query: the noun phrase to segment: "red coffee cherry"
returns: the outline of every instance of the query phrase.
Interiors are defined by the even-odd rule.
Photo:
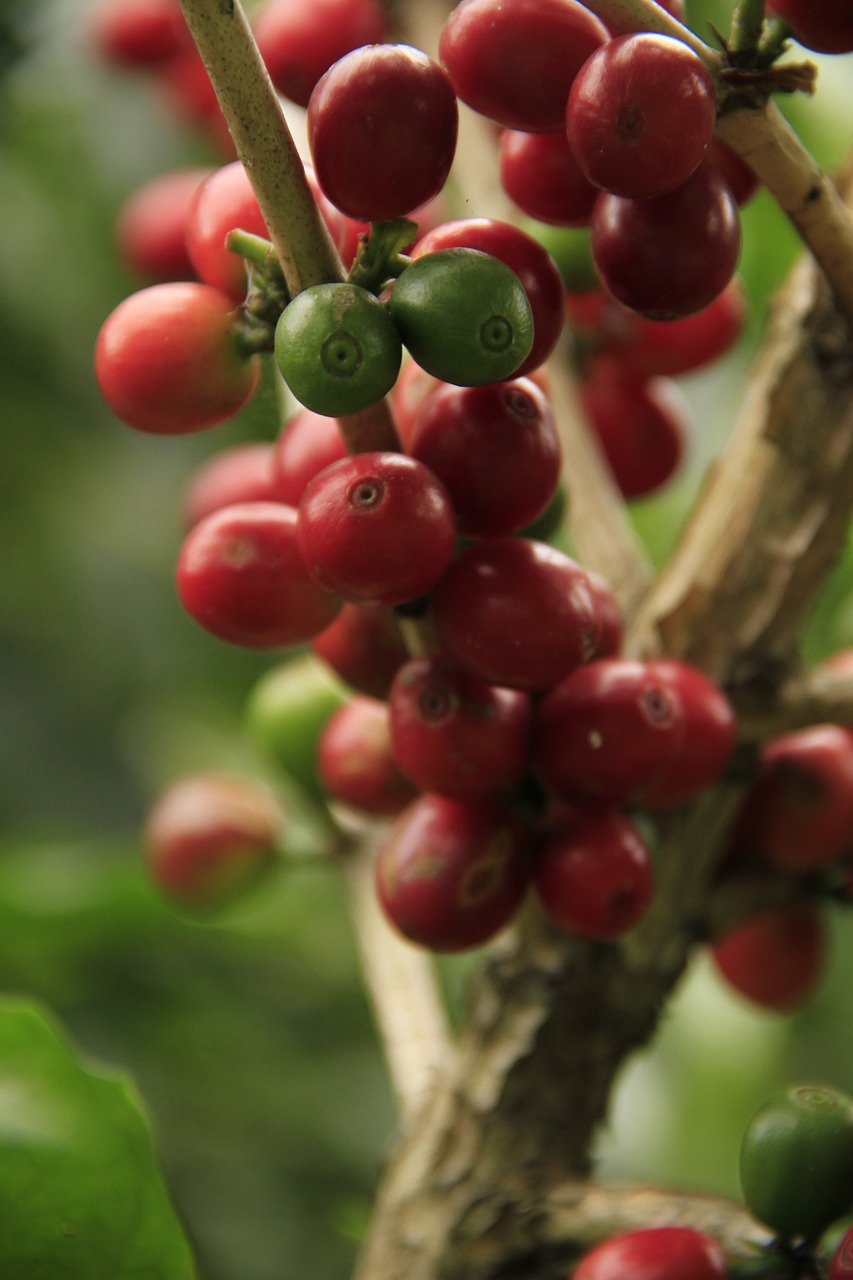
[[[565,132],[529,133],[516,130],[504,130],[500,140],[500,178],[503,189],[518,207],[531,217],[547,224],[575,227],[587,226],[599,191],[580,168],[570,147]]]
[[[694,51],[677,39],[649,31],[613,38],[590,55],[573,83],[566,110],[566,128],[572,151],[585,176],[596,186],[621,196],[640,198],[664,195],[684,183],[700,163],[712,138],[717,110],[712,78]]]
[[[741,156],[720,139],[715,137],[711,141],[705,158],[718,170],[731,191],[738,206],[743,207],[755,195],[761,184],[760,180],[754,171]]]
[[[571,0],[463,0],[446,19],[439,41],[439,57],[449,73],[457,96],[474,110],[509,128],[530,131],[555,131],[563,128],[566,102],[573,79],[587,59],[608,37],[607,29],[586,7]]]
[[[454,157],[459,113],[453,89],[444,69],[425,54],[406,45],[378,44],[355,50],[336,62],[317,83],[308,105],[308,139],[316,177],[324,193],[336,207],[353,218],[374,222],[403,216],[435,197],[445,184]]]
[[[268,239],[268,230],[247,174],[241,162],[235,161],[217,169],[197,189],[189,210],[186,228],[186,241],[188,254],[200,278],[224,292],[238,302],[244,300],[247,290],[247,273],[244,258],[226,248],[226,237],[231,230],[239,229]]]
[[[624,623],[622,613],[617,600],[609,585],[602,576],[587,568],[586,574],[589,587],[593,596],[597,625],[597,633],[594,658],[615,657],[620,653],[624,635]]]
[[[463,389],[449,384],[436,385],[423,401],[411,427],[409,453],[425,465],[441,480],[450,495],[460,534],[478,537],[514,533],[532,523],[545,509],[556,491],[560,475],[561,450],[550,407],[541,390],[527,378]]]
[[[183,906],[211,908],[228,904],[263,877],[275,865],[284,816],[272,793],[253,779],[206,773],[186,776],[171,785],[158,799],[146,820],[145,837],[147,864],[152,880],[163,893]]]
[[[546,913],[561,928],[579,937],[602,940],[618,937],[636,925],[643,917],[653,898],[654,878],[650,853],[634,824],[621,815],[613,813],[578,813],[545,833],[540,844],[534,872],[534,886]]]
[[[593,655],[598,631],[594,601],[585,572],[571,558],[549,545],[527,539],[504,537],[485,540],[462,551],[432,593],[433,611],[441,648],[459,666],[489,683],[532,691],[550,688]]]
[[[726,1259],[721,1247],[708,1236],[690,1227],[657,1227],[620,1234],[599,1246],[584,1257],[574,1272],[572,1280],[626,1280],[629,1276],[639,1280],[700,1280],[725,1280],[727,1273]]]
[[[802,1005],[812,996],[822,977],[825,968],[828,938],[824,917],[815,906],[799,904],[758,915],[739,926],[713,944],[711,954],[716,968],[734,990],[762,1007],[780,1012],[788,1012]]]
[[[323,729],[317,748],[318,772],[324,788],[331,798],[361,811],[379,816],[396,816],[416,797],[416,789],[401,772],[392,752],[388,708],[384,702],[359,695],[333,713]]]
[[[241,355],[235,330],[237,314],[229,297],[206,284],[173,282],[155,285],[129,296],[111,313],[100,330],[95,347],[94,371],[103,397],[115,415],[137,430],[166,435],[191,433],[213,426],[233,417],[250,400],[260,372],[257,358],[246,359]]]
[[[722,292],[734,273],[740,248],[740,227],[736,203],[716,168],[703,162],[683,185],[664,195],[643,199],[632,199],[604,193],[596,203],[591,220],[591,246],[596,268],[605,287],[625,306],[656,319],[670,319],[694,313],[709,305]]]
[[[103,59],[120,67],[147,68],[160,66],[187,45],[188,35],[179,0],[100,0],[87,17],[90,38],[96,51]]]
[[[483,944],[509,923],[524,897],[530,877],[530,858],[521,824],[495,801],[464,801],[426,794],[404,811],[380,850],[376,864],[376,882],[379,901],[390,922],[409,940],[438,952],[456,952]]]
[[[385,608],[345,603],[334,621],[310,642],[314,653],[355,690],[378,699],[386,699],[396,672],[408,659],[409,655],[394,616]]]
[[[373,0],[312,0],[310,5],[301,0],[267,0],[251,15],[254,36],[273,83],[282,95],[301,106],[306,107],[316,83],[332,64],[354,49],[386,40],[387,20],[384,8]]]
[[[346,446],[336,419],[307,409],[301,409],[282,429],[274,446],[271,465],[277,500],[297,506],[309,481],[331,464],[347,456]]]
[[[223,508],[244,502],[271,502],[279,500],[275,489],[272,465],[273,446],[261,441],[228,447],[218,452],[196,469],[184,490],[182,508],[184,528],[190,529],[205,517]]]
[[[723,691],[697,668],[676,660],[659,658],[648,662],[649,670],[679,697],[685,717],[683,741],[675,760],[664,775],[643,797],[643,807],[658,808],[679,804],[698,795],[721,777],[735,748],[737,737],[737,726],[733,708]]]
[[[853,1280],[853,1227],[850,1227],[845,1233],[832,1255],[829,1272],[829,1280]]]
[[[438,655],[412,659],[398,670],[388,698],[393,755],[401,769],[420,789],[460,798],[485,796],[506,790],[520,779],[529,761],[530,705],[526,693],[494,686],[453,668],[445,659]]]
[[[176,569],[176,586],[181,603],[193,619],[218,638],[248,648],[278,648],[304,643],[324,629],[340,609],[340,598],[325,590],[307,570],[296,543],[297,512],[284,504],[253,502],[225,508],[205,518],[191,531],[182,545]]]
[[[820,5],[811,0],[768,0],[767,7],[769,14],[777,16],[789,24],[798,43],[816,52],[835,54],[853,51],[853,17],[848,0],[821,0]]]
[[[192,280],[196,273],[186,247],[186,226],[195,191],[210,173],[211,169],[195,167],[158,175],[134,191],[123,204],[117,216],[114,233],[117,251],[122,260],[132,271],[152,282]]]
[[[450,499],[441,482],[418,461],[396,453],[367,453],[348,457],[328,467],[309,483],[299,504],[299,544],[306,564],[320,583],[352,602],[394,605],[417,598],[430,590],[448,567],[455,547],[455,526]]]
[[[515,373],[516,377],[523,376],[538,368],[553,350],[562,329],[564,292],[559,270],[547,251],[531,236],[512,224],[489,218],[471,218],[445,222],[426,234],[414,247],[413,254],[415,258],[445,249],[462,247],[480,250],[500,260],[516,274],[525,290],[533,316],[534,336],[531,351]]]
[[[647,662],[605,657],[578,668],[548,691],[537,708],[534,727],[533,763],[546,786],[562,799],[593,798],[616,804],[641,801],[644,794],[665,776],[680,752],[685,730],[685,715],[679,694]]]

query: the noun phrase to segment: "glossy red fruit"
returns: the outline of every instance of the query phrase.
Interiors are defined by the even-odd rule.
[[[434,617],[441,647],[461,667],[489,683],[532,691],[550,688],[593,655],[598,631],[593,597],[585,572],[569,557],[550,545],[527,539],[504,537],[485,540],[464,550],[442,578],[432,596]]]
[[[406,45],[378,44],[355,50],[336,62],[317,83],[308,105],[308,138],[315,174],[324,193],[338,209],[353,218],[374,221],[402,217],[438,195],[448,177],[455,150],[458,121],[457,102],[445,69],[418,50]]]
[[[798,904],[754,917],[736,928],[712,945],[711,954],[716,967],[732,988],[761,1007],[780,1012],[788,1012],[802,1005],[812,996],[824,973],[828,941],[824,917],[818,909],[810,905]]]
[[[247,288],[247,273],[244,258],[226,248],[226,237],[231,230],[239,229],[267,239],[268,230],[250,182],[242,163],[236,161],[218,168],[198,187],[189,209],[186,227],[187,252],[201,280],[225,292],[237,302],[244,300]]]
[[[649,31],[612,38],[592,54],[575,78],[566,108],[566,128],[571,149],[584,175],[598,187],[621,196],[640,198],[664,195],[684,183],[698,166],[713,136],[716,113],[716,101],[711,76],[695,53],[679,40]]]
[[[426,396],[413,422],[408,452],[425,465],[441,480],[450,495],[460,534],[479,537],[513,533],[533,522],[545,509],[556,491],[560,473],[561,451],[550,407],[542,391],[528,378],[464,388],[441,383]]]
[[[735,847],[758,857],[763,862],[784,872],[803,873],[832,865],[853,850],[853,738],[848,730],[834,725],[819,725],[780,736],[768,742],[761,752],[756,780],[748,793],[736,825],[733,840]]]
[[[308,5],[302,0],[266,0],[252,15],[252,26],[256,42],[274,85],[284,96],[305,108],[317,81],[337,60],[358,47],[383,41],[387,33],[386,11],[374,0],[314,0]]]
[[[462,0],[446,20],[439,40],[439,56],[449,73],[457,96],[474,110],[507,127],[527,131],[555,131],[563,128],[566,101],[574,78],[587,58],[607,39],[607,29],[588,9],[573,0]]]
[[[795,39],[805,47],[817,52],[835,54],[853,51],[853,15],[848,0],[821,0],[820,5],[813,0],[768,0],[767,7],[769,13],[782,19],[791,26]]]
[[[730,189],[738,206],[742,207],[755,195],[761,185],[760,180],[754,171],[741,156],[720,139],[715,137],[711,141],[707,153],[707,160],[718,170]]]
[[[438,952],[455,952],[481,945],[509,923],[524,897],[530,876],[530,859],[522,827],[500,804],[492,801],[465,801],[425,794],[402,813],[379,853],[376,865],[376,885],[381,906],[391,923],[409,940]]]
[[[655,878],[648,848],[633,823],[624,816],[614,813],[584,814],[579,810],[574,820],[546,833],[541,841],[534,871],[534,886],[546,913],[561,928],[579,937],[602,940],[618,937],[636,925],[645,914],[653,898]]]
[[[155,285],[130,295],[111,313],[101,328],[95,345],[94,370],[101,392],[110,409],[127,424],[144,432],[167,435],[191,433],[213,426],[234,416],[250,400],[259,376],[258,358],[245,359],[239,349],[235,326],[238,316],[229,297],[206,284],[173,282]]]
[[[167,896],[184,906],[209,908],[228,904],[263,877],[275,864],[284,815],[268,788],[251,779],[221,774],[204,773],[185,776],[165,790],[150,811],[145,827],[146,860],[153,883]]]
[[[191,280],[197,275],[186,248],[186,225],[192,201],[197,188],[212,171],[208,168],[194,167],[158,175],[134,191],[123,204],[117,216],[114,232],[117,251],[122,260],[132,271],[152,282]]]
[[[504,791],[520,779],[528,764],[531,713],[528,695],[520,691],[496,687],[452,667],[441,655],[412,659],[398,670],[388,698],[393,754],[402,771],[422,790],[463,798],[484,796]]]
[[[331,464],[347,456],[346,446],[336,419],[302,408],[282,429],[273,448],[272,469],[277,500],[297,506],[309,481]]]
[[[587,569],[586,573],[589,587],[592,593],[595,609],[597,629],[594,658],[616,657],[621,651],[624,634],[624,620],[617,599],[605,579],[594,571]]]
[[[550,225],[577,227],[588,225],[599,189],[592,184],[580,168],[570,148],[565,132],[529,133],[516,130],[504,130],[500,140],[500,178],[503,189],[520,209],[531,217]]]
[[[695,797],[718,780],[726,769],[737,742],[737,725],[733,707],[724,692],[702,672],[691,665],[672,659],[659,658],[649,661],[648,666],[655,676],[667,684],[680,699],[685,717],[684,739],[675,761],[660,780],[644,795],[643,806],[649,808],[669,807]]]
[[[454,551],[456,533],[450,498],[440,481],[420,462],[396,453],[365,453],[346,458],[326,468],[308,484],[299,505],[299,545],[307,567],[324,586],[353,602],[395,605],[417,598],[430,590],[448,567]]]
[[[331,798],[366,813],[382,816],[396,816],[416,797],[415,787],[402,774],[392,753],[388,709],[384,702],[364,696],[357,696],[334,713],[324,727],[317,748],[318,772],[324,789]]]
[[[579,387],[579,398],[589,425],[603,452],[617,486],[625,498],[634,499],[650,495],[667,483],[676,473],[684,457],[689,420],[687,403],[678,388],[665,377],[645,378],[624,372],[617,360],[600,357],[590,363]]]
[[[386,699],[397,671],[410,657],[394,616],[388,609],[345,603],[334,621],[310,642],[313,652],[320,658],[348,684],[360,692],[379,699]]]
[[[632,199],[604,193],[596,203],[591,220],[591,246],[596,268],[605,287],[625,306],[656,319],[671,319],[694,313],[709,305],[723,291],[735,271],[740,247],[740,227],[737,206],[725,182],[713,166],[703,162],[684,184],[667,194],[647,199]]]
[[[853,1227],[849,1227],[833,1252],[829,1270],[829,1280],[853,1280]]]
[[[280,504],[253,502],[225,508],[205,518],[189,533],[182,546],[176,568],[176,586],[181,603],[193,619],[218,638],[247,648],[278,648],[304,643],[326,627],[340,608],[340,599],[320,586],[305,566],[298,548],[296,534],[297,513],[293,508]]]
[[[657,1227],[617,1235],[586,1255],[574,1272],[573,1280],[654,1280],[725,1280],[728,1273],[725,1256],[720,1246],[708,1236],[690,1227]]]
[[[575,670],[545,695],[535,715],[533,761],[540,778],[554,794],[564,799],[590,798],[616,804],[639,801],[671,768],[682,746],[685,729],[685,716],[680,696],[647,662],[613,658],[595,660]]]
[[[101,0],[87,16],[89,35],[96,52],[107,61],[122,67],[150,68],[161,65],[187,45],[188,35],[179,0]]]
[[[529,355],[515,372],[515,377],[521,377],[540,367],[554,349],[563,325],[563,286],[559,270],[548,252],[531,236],[512,224],[489,218],[471,218],[445,222],[419,240],[413,251],[414,258],[444,249],[461,247],[477,249],[499,259],[517,275],[527,295],[533,316],[534,340]]]
[[[272,446],[261,441],[231,446],[216,453],[196,469],[185,488],[182,503],[183,522],[186,529],[191,528],[204,518],[221,508],[244,502],[262,501],[267,502],[278,501],[273,477],[272,462]]]

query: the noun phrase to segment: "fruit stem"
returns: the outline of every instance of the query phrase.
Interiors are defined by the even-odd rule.
[[[751,54],[757,51],[764,23],[764,0],[739,0],[733,13],[729,39],[729,51],[736,54]]]
[[[783,20],[774,17],[769,19],[765,22],[764,31],[758,45],[757,58],[759,66],[771,66],[785,50],[791,34],[791,27]]]
[[[655,32],[679,39],[693,50],[713,75],[717,76],[723,64],[720,54],[653,0],[584,0],[586,7],[594,13],[616,34],[625,34],[644,31]]]

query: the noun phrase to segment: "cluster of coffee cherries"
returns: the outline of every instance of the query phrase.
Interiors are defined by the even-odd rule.
[[[787,1088],[765,1099],[751,1117],[742,1136],[739,1157],[740,1184],[744,1204],[755,1219],[772,1233],[771,1238],[751,1251],[742,1245],[738,1259],[728,1259],[717,1240],[691,1226],[661,1226],[622,1233],[600,1244],[584,1256],[573,1273],[573,1280],[622,1280],[627,1276],[642,1276],[644,1280],[780,1280],[849,1280],[853,1273],[853,1228],[834,1229],[853,1213],[853,1100],[840,1091],[823,1085],[805,1084]]]

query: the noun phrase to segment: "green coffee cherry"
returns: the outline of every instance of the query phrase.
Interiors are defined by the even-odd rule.
[[[368,291],[348,283],[315,285],[299,293],[285,308],[278,321],[275,336],[275,357],[283,378],[301,404],[322,415],[337,417],[355,413],[379,401],[395,384],[402,357],[402,346],[387,307]]]
[[[322,792],[316,765],[316,750],[320,735],[329,717],[348,700],[348,689],[339,679],[311,654],[306,653],[286,660],[263,675],[250,693],[246,706],[247,727],[251,738],[275,759],[279,765],[309,793]]]
[[[749,1121],[740,1146],[740,1177],[744,1201],[751,1214],[784,1239],[817,1239],[829,1225],[853,1208],[853,1101],[844,1094],[823,1086],[801,1085],[768,1098]]]
[[[480,251],[466,248],[451,248],[422,256],[405,269],[394,284],[390,302],[391,313],[403,342],[417,363],[430,374],[449,383],[464,386],[486,385],[512,376],[532,349],[534,332],[532,312],[527,295],[516,274],[500,260]]]

